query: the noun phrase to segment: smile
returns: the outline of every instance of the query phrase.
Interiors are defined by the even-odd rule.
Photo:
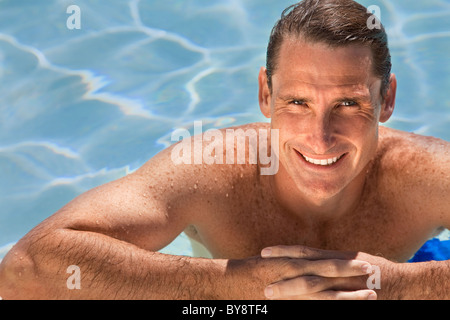
[[[315,165],[326,166],[332,165],[334,164],[342,158],[346,153],[342,154],[341,156],[329,158],[327,159],[315,159],[304,155],[299,152],[298,152],[306,161],[310,163]]]

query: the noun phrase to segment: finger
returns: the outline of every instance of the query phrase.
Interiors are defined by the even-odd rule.
[[[290,258],[300,258],[312,260],[325,259],[349,259],[354,258],[356,254],[351,252],[346,252],[330,250],[325,250],[313,248],[305,246],[298,245],[292,246],[286,246],[280,245],[278,246],[273,246],[264,248],[261,252],[261,256],[264,258],[289,257]]]
[[[329,260],[315,260],[311,261],[307,260],[299,261],[300,269],[299,271],[304,275],[316,275],[326,277],[352,277],[357,276],[366,275],[372,272],[372,266],[368,262],[359,260],[328,259]]]
[[[361,281],[361,277],[342,277],[332,278],[317,276],[302,276],[286,280],[279,281],[268,286],[264,292],[267,298],[280,299],[289,298],[294,296],[309,295],[324,291],[336,292],[341,291],[352,291],[365,290],[367,289],[365,281]]]
[[[264,293],[266,297],[272,299],[289,298],[289,297],[302,295],[314,293],[330,288],[330,278],[325,278],[317,276],[304,276],[286,280],[280,281],[266,287]]]
[[[377,294],[372,290],[368,290],[346,291],[336,291],[330,290],[328,291],[323,291],[309,298],[320,300],[377,300]]]
[[[330,290],[320,291],[320,292],[305,294],[297,295],[299,294],[289,295],[279,295],[273,294],[274,295],[265,296],[269,299],[274,300],[376,300],[377,296],[376,292],[372,290],[341,291]]]

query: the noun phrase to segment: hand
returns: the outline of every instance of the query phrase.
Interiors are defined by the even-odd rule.
[[[273,283],[266,287],[264,292],[267,299],[335,299],[358,300],[377,299],[375,291],[367,289],[366,283],[368,274],[372,272],[372,265],[366,261],[352,259],[357,255],[355,253],[323,250],[310,248],[303,246],[274,246],[262,250],[261,255],[264,258],[278,258],[282,257],[295,259],[295,268],[283,280]]]

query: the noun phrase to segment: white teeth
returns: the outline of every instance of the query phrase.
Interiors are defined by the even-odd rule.
[[[305,160],[309,162],[317,165],[321,165],[323,166],[332,164],[337,162],[342,156],[338,157],[334,157],[329,159],[322,159],[322,160],[310,158],[306,156],[302,155],[303,156]]]

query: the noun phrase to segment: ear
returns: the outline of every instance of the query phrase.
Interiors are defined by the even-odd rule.
[[[395,74],[391,74],[390,79],[389,87],[386,94],[384,101],[381,107],[380,117],[379,121],[383,123],[387,121],[391,116],[394,110],[395,104],[395,100],[397,84]]]
[[[271,116],[271,94],[268,85],[266,68],[261,66],[258,78],[259,87],[259,91],[258,95],[260,108],[261,111],[265,117],[270,118]]]

